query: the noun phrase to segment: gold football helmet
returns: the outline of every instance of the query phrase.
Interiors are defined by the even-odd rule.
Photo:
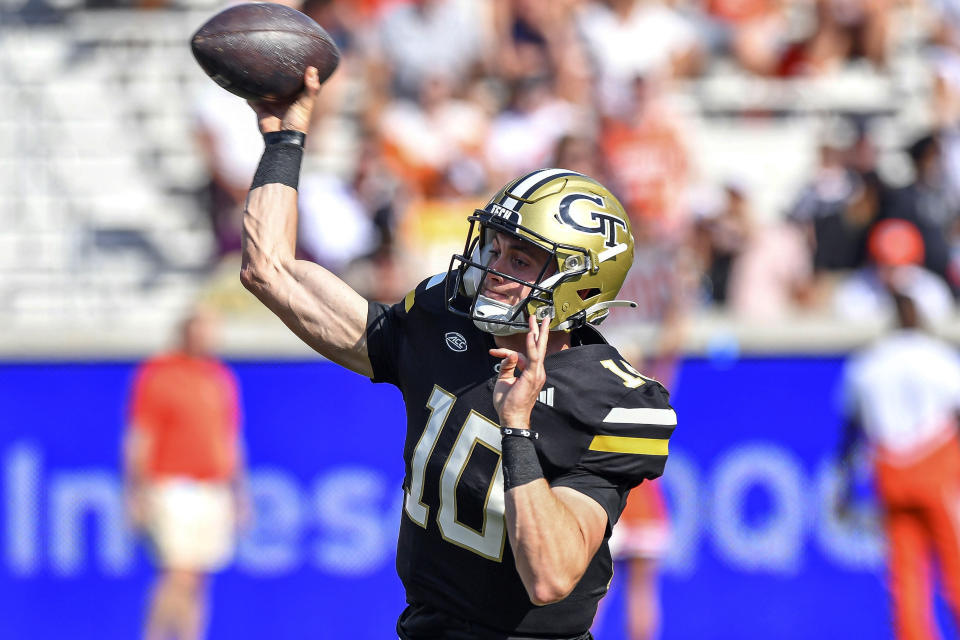
[[[634,302],[615,300],[633,260],[634,244],[628,216],[615,196],[598,182],[582,174],[562,169],[541,169],[525,175],[507,184],[481,209],[468,218],[471,224],[463,253],[452,256],[446,294],[448,310],[471,318],[480,329],[497,336],[528,331],[527,319],[532,313],[538,320],[551,316],[550,330],[571,330],[587,324],[599,324],[614,306],[636,306]],[[493,236],[498,232],[509,234],[545,250],[550,256],[535,282],[527,282],[490,268]],[[529,295],[513,306],[482,295],[484,280],[490,273],[530,287]],[[470,301],[468,310],[456,299],[465,295]]]

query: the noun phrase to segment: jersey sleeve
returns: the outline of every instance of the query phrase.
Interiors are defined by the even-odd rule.
[[[442,277],[435,276],[422,282],[409,292],[402,301],[392,305],[369,301],[366,332],[368,357],[373,371],[372,381],[376,383],[385,382],[400,386],[400,354],[410,315],[415,305],[423,306],[426,290],[432,288]]]
[[[663,473],[668,454],[668,444],[677,423],[676,413],[669,403],[669,395],[665,388],[654,380],[644,379],[644,383],[625,392],[621,388],[615,393],[599,391],[592,400],[588,400],[580,417],[587,432],[591,434],[589,444],[575,467],[554,481],[552,485],[573,488],[593,498],[606,509],[610,526],[616,522],[623,507],[629,490],[643,481],[657,478]]]
[[[366,332],[368,357],[370,361],[373,373],[371,380],[376,383],[385,382],[399,386],[399,354],[404,312],[401,303],[390,306],[384,303],[371,301],[368,305],[367,327]]]

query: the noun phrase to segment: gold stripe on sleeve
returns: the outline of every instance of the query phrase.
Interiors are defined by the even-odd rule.
[[[654,455],[664,456],[668,455],[668,439],[659,439],[649,438],[596,435],[591,443],[589,449],[595,451],[618,453]]]

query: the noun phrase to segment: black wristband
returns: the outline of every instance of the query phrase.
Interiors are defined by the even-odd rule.
[[[535,440],[539,439],[539,434],[534,431],[526,429],[516,429],[508,427],[501,427],[501,433],[502,437],[520,437],[529,438]]]
[[[544,477],[537,455],[533,437],[529,436],[516,437],[518,431],[525,431],[532,434],[536,433],[528,430],[513,429],[513,434],[504,434],[502,441],[502,465],[504,481],[504,492]]]
[[[304,148],[306,135],[304,132],[293,130],[279,130],[281,131],[270,132],[263,134],[264,141],[266,145],[279,144],[292,144]]]
[[[301,132],[289,130],[283,130],[264,134],[265,148],[251,185],[251,190],[272,183],[281,183],[297,190],[306,134]]]

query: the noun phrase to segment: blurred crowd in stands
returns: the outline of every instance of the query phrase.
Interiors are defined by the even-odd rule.
[[[560,166],[591,174],[618,194],[633,219],[638,262],[622,296],[641,302],[641,319],[660,320],[679,310],[720,308],[745,318],[772,321],[800,312],[830,312],[851,320],[876,314],[884,304],[877,292],[892,269],[921,288],[932,319],[950,316],[960,283],[960,3],[919,0],[302,0],[287,0],[328,29],[343,52],[341,68],[324,87],[301,184],[300,253],[338,272],[367,297],[396,301],[418,279],[442,268],[465,236],[465,217],[508,179],[540,166]],[[683,88],[721,68],[762,79],[845,82],[844,70],[859,69],[879,78],[892,76],[905,42],[914,42],[930,86],[925,111],[897,130],[895,149],[878,152],[876,112],[821,113],[815,167],[784,211],[757,211],[753,192],[778,166],[762,166],[760,175],[732,165],[726,176],[705,178],[698,170],[698,142]],[[203,196],[220,257],[238,250],[240,210],[262,147],[248,107],[210,82],[193,107],[198,144],[211,181]],[[181,0],[88,1],[86,7],[194,9]],[[734,114],[742,122],[763,122],[790,116],[763,105]],[[891,103],[880,116],[899,108]],[[880,162],[881,154],[899,162]]]

